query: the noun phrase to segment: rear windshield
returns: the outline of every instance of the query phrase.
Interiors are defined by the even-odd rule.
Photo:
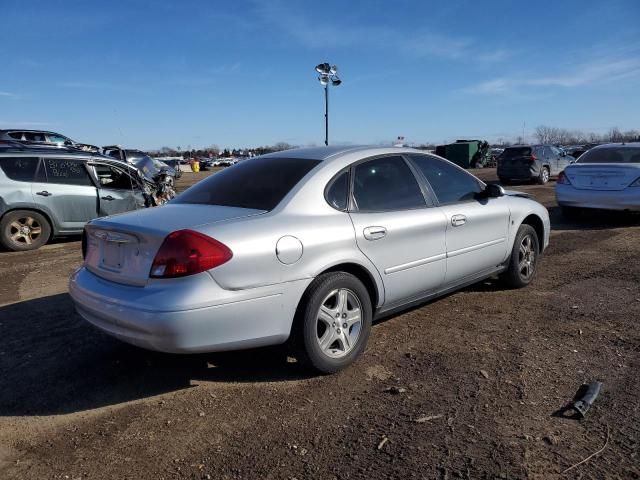
[[[577,163],[640,163],[640,148],[635,147],[611,147],[609,148],[600,148],[590,150],[581,155],[577,161]]]
[[[531,155],[531,151],[532,151],[531,147],[513,147],[511,148],[506,148],[502,154],[503,158],[511,158]]]
[[[266,210],[272,210],[303,177],[320,162],[318,160],[285,158],[258,158],[244,161],[211,176],[195,185],[177,197],[172,203],[185,204],[198,204],[217,205]]]

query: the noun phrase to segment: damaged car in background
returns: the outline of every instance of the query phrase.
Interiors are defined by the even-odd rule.
[[[81,234],[86,222],[96,218],[164,204],[175,196],[175,191],[166,173],[158,169],[150,157],[143,157],[134,166],[115,159],[74,149],[60,149],[40,148],[2,144],[0,148],[0,245],[10,250],[20,251],[37,249],[55,237]]]

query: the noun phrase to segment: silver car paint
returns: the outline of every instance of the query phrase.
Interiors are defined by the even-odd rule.
[[[557,202],[560,206],[613,210],[619,210],[640,211],[640,186],[629,186],[640,178],[640,164],[585,164],[575,163],[566,168],[565,173],[572,184],[556,184],[555,190]],[[589,178],[600,180],[606,177],[611,179],[605,185],[602,181],[597,185],[590,185]]]
[[[124,212],[132,209],[145,207],[141,192],[100,188],[93,186],[86,186],[57,183],[18,181],[10,179],[0,168],[0,218],[8,211],[22,209],[33,210],[43,213],[51,222],[53,236],[81,233],[86,222],[101,215]],[[4,152],[0,154],[0,159],[7,157],[28,157],[66,159],[81,162],[87,162],[92,158],[47,151],[39,154],[32,152]],[[112,160],[92,160],[94,163],[117,164]],[[92,167],[88,167],[90,175],[95,177]],[[108,196],[114,197],[115,201],[103,200]],[[41,195],[46,191],[48,196]]]
[[[630,186],[640,179],[640,163],[581,163],[580,159],[575,163],[567,166],[564,172],[571,184],[556,184],[555,190],[557,203],[561,206],[613,210],[619,210],[640,211],[640,186]],[[640,143],[618,144],[606,144],[595,147],[589,151],[614,149],[624,146],[625,149],[640,152]]]
[[[315,158],[324,160],[301,180],[274,210],[267,212],[226,207],[178,204],[95,220],[87,228],[89,238],[96,242],[84,265],[70,279],[70,292],[81,314],[92,323],[123,340],[153,349],[178,352],[219,350],[283,342],[288,337],[297,306],[304,291],[315,277],[336,265],[348,263],[362,268],[375,286],[378,308],[385,309],[420,296],[421,292],[436,292],[500,270],[511,250],[518,227],[528,215],[537,215],[544,225],[543,248],[549,244],[549,220],[546,208],[531,199],[508,195],[503,197],[410,211],[377,213],[346,213],[334,209],[324,199],[324,188],[337,172],[359,160],[379,155],[422,152],[409,149],[358,147],[334,148],[281,151],[272,157]],[[148,278],[151,263],[163,239],[169,232],[187,227],[217,239],[231,248],[234,256],[229,262],[207,272],[190,277],[169,280]],[[101,264],[100,253],[101,246],[97,234],[121,235],[130,240],[123,257],[130,264],[126,272]],[[282,237],[295,237],[302,245],[303,253],[299,260],[290,264],[279,260],[276,246]],[[387,235],[374,240],[366,240],[364,230],[369,227],[384,227]],[[457,215],[467,216],[466,224],[454,227],[451,219]],[[162,318],[156,330],[153,318]],[[190,328],[195,328],[200,335],[194,337]]]

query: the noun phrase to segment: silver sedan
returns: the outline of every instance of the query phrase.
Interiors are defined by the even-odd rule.
[[[598,146],[591,149],[585,153],[573,164],[569,166],[559,175],[556,185],[556,195],[557,201],[565,215],[572,216],[584,209],[594,209],[640,211],[640,143],[623,144],[618,143]]]
[[[532,282],[539,257],[548,244],[550,227],[547,209],[524,194],[504,191],[499,185],[487,185],[457,166],[437,156],[407,148],[325,147],[285,151],[247,160],[199,182],[165,206],[91,221],[83,236],[84,264],[70,278],[70,293],[81,316],[100,329],[130,344],[166,352],[206,352],[280,344],[290,340],[299,360],[324,373],[334,372],[352,363],[364,351],[374,319],[442,295],[498,274],[509,287],[523,287]]]

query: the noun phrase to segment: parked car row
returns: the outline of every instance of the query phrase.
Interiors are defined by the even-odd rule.
[[[640,143],[625,143],[577,146],[566,149],[577,156],[568,155],[565,150],[551,145],[519,145],[505,148],[498,158],[497,174],[502,184],[507,184],[513,181],[535,181],[540,184],[546,184],[551,177],[557,177],[555,188],[557,202],[566,218],[574,218],[587,211],[597,209],[601,210],[640,211]]]

